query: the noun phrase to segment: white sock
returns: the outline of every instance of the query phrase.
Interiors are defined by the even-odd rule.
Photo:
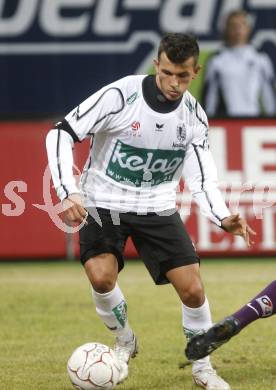
[[[211,314],[209,304],[207,297],[206,297],[203,305],[197,308],[192,308],[185,306],[187,305],[182,304],[182,323],[185,335],[188,339],[194,334],[202,330],[208,330],[212,325]],[[200,370],[204,368],[211,368],[210,357],[208,356],[193,362],[192,371],[195,372]]]
[[[102,320],[105,324],[120,341],[125,342],[131,341],[133,338],[133,332],[129,325],[127,315],[127,306],[126,301],[122,292],[117,283],[114,288],[114,289],[109,292],[103,294],[96,292],[92,287],[92,296],[96,307],[96,311]]]

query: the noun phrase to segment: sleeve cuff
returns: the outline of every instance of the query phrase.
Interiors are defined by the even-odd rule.
[[[57,194],[60,200],[62,201],[67,198],[72,194],[75,193],[80,194],[80,190],[79,189],[76,185],[72,185],[68,186],[62,185],[64,186],[60,186],[57,190]]]

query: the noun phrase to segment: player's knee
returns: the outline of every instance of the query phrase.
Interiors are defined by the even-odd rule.
[[[204,302],[205,297],[204,293],[204,289],[201,283],[195,283],[188,288],[183,292],[183,296],[182,299],[183,303],[189,307],[197,307],[201,306]]]
[[[116,261],[107,261],[103,256],[99,259],[95,258],[87,261],[84,266],[86,273],[93,288],[96,292],[101,293],[105,293],[111,291],[115,286],[118,274],[117,265]]]
[[[97,267],[92,269],[86,270],[87,274],[88,277],[94,290],[99,293],[105,293],[110,291],[115,287],[116,281],[116,275],[112,268],[110,269],[106,267],[97,266]]]
[[[99,272],[98,273],[91,276],[90,281],[94,290],[99,293],[106,293],[112,290],[115,286],[116,280],[114,280],[113,275],[110,273],[104,270],[103,270]]]

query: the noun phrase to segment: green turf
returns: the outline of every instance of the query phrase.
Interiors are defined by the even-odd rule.
[[[70,390],[71,386],[66,373],[66,363],[71,353],[77,346],[90,341],[99,341],[112,345],[112,338],[97,317],[91,302],[89,285],[82,269],[77,263],[65,263],[28,263],[0,263],[0,365],[1,369],[0,390]],[[128,300],[130,321],[140,339],[140,352],[135,360],[131,361],[129,380],[117,388],[123,390],[170,390],[197,389],[191,384],[190,367],[179,369],[179,363],[183,362],[184,339],[182,335],[180,305],[175,294],[170,286],[155,287],[141,262],[129,262],[120,277],[120,284]],[[221,375],[232,384],[232,390],[267,390],[276,389],[276,322],[275,317],[255,322],[225,346],[213,354],[213,362]],[[202,274],[212,308],[214,320],[218,320],[239,307],[275,277],[275,261],[221,261],[202,261]]]

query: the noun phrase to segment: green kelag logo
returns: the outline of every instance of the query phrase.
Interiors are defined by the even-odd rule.
[[[185,152],[184,150],[169,150],[147,149],[134,147],[117,140],[116,144],[107,167],[106,174],[114,180],[120,182],[125,182],[140,187],[145,180],[153,186],[157,185],[163,182],[172,181],[176,171],[182,163],[184,158]]]

